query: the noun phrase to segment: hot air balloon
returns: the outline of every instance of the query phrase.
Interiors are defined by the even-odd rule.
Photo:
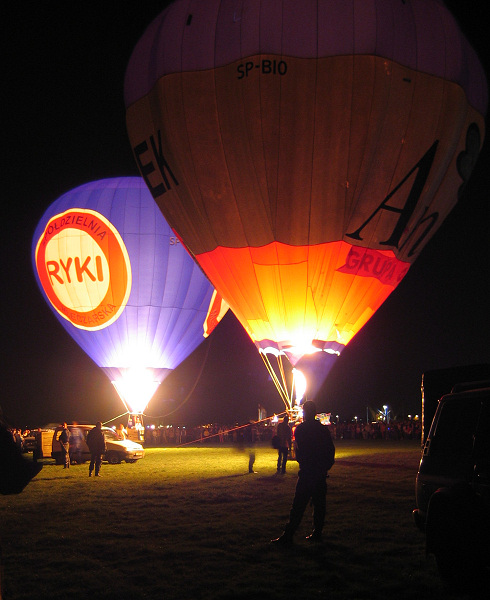
[[[298,369],[320,373],[322,381],[340,353],[403,279],[410,267],[460,197],[483,143],[487,93],[486,78],[477,56],[441,0],[258,0],[176,0],[152,22],[132,53],[124,80],[127,130],[140,173],[164,215],[254,341],[265,361],[286,355]]]
[[[226,310],[212,286],[167,224],[142,179],[137,177],[121,177],[88,183],[66,193],[56,200],[44,214],[34,233],[32,255],[35,276],[45,299],[65,329],[111,380],[130,415],[141,415],[161,382],[209,335]]]

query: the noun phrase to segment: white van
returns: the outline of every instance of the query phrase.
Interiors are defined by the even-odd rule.
[[[106,441],[106,451],[102,459],[112,464],[118,464],[124,461],[128,463],[134,463],[139,459],[144,458],[144,449],[142,445],[136,442],[129,440],[123,440],[119,438],[115,431],[107,427],[101,427]],[[95,427],[95,425],[68,424],[68,428],[71,434],[74,429],[79,429],[82,435],[81,452],[77,458],[76,451],[71,439],[70,442],[70,457],[71,461],[76,462],[78,458],[82,463],[90,460],[91,454],[86,442],[86,438],[89,431]],[[61,425],[55,429],[52,440],[52,450],[51,455],[55,460],[57,465],[63,463],[59,439],[62,429]]]

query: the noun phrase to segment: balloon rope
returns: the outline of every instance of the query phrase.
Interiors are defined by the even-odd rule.
[[[283,364],[282,355],[279,355],[278,358],[279,369],[281,374],[283,385],[286,395],[288,404],[286,406],[287,409],[291,410],[292,406],[293,386],[291,388],[291,394],[289,398],[286,377],[284,368]]]
[[[173,410],[163,415],[159,415],[158,417],[149,417],[154,418],[163,419],[171,415],[178,410],[187,403],[187,402],[194,391],[198,383],[204,369],[207,359],[211,345],[212,338],[208,338],[208,342],[205,356],[202,363],[200,370],[196,378],[194,385],[180,405]],[[107,422],[112,421],[120,417],[116,417]],[[125,414],[129,414],[129,410],[127,413],[123,413],[122,417]],[[149,416],[144,414],[143,414],[143,416]]]
[[[212,341],[211,335],[208,339],[209,340],[204,358],[202,363],[201,368],[196,378],[195,382],[193,386],[185,398],[180,405],[173,410],[166,414],[161,416],[160,418],[164,418],[169,416],[178,411],[181,407],[185,405],[194,391],[199,381],[204,369],[208,356]]]
[[[262,353],[259,353],[263,361],[280,396],[284,403],[286,404],[287,398],[285,400],[284,392],[280,382],[268,359],[268,357]]]
[[[129,414],[129,410],[126,410],[128,411],[117,416],[102,423],[104,426],[111,422],[116,420],[128,414]],[[123,402],[125,405],[124,401]]]
[[[260,356],[262,357],[263,361],[280,396],[287,409],[291,409],[290,408],[288,401],[289,400],[285,383],[284,372],[282,377],[284,385],[284,387],[281,383],[268,358],[264,353],[260,352]]]
[[[269,416],[262,419],[255,421],[251,421],[244,425],[240,425],[210,435],[176,445],[176,447],[181,447],[192,444],[205,442],[211,439],[211,438],[229,434],[240,430],[250,426],[250,424],[259,424],[271,420],[273,416]],[[273,415],[279,418],[280,417],[289,414],[285,411],[280,413]]]

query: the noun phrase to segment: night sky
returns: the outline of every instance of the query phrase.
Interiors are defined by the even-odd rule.
[[[109,380],[67,334],[50,311],[35,283],[30,258],[33,231],[45,210],[61,194],[83,183],[107,177],[138,175],[126,134],[123,95],[124,74],[131,51],[148,24],[169,3],[144,0],[140,3],[108,0],[99,3],[35,2],[20,3],[6,15],[3,94],[4,136],[2,246],[1,257],[3,322],[2,349],[2,392],[0,403],[4,418],[12,425],[35,427],[64,420],[108,421],[125,411]],[[489,275],[490,271],[489,233],[490,144],[487,140],[465,195],[410,270],[405,279],[341,355],[317,398],[318,409],[348,418],[366,416],[366,407],[380,408],[387,403],[395,415],[420,413],[420,377],[425,370],[463,364],[490,363]],[[215,332],[164,382],[148,407],[147,414],[175,424],[193,424],[216,421],[230,424],[256,418],[259,403],[270,413],[283,411],[283,404],[269,379],[256,349],[232,314],[228,314]],[[490,73],[488,44],[489,4],[454,0],[447,2]]]

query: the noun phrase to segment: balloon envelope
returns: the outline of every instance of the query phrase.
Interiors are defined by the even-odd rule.
[[[233,3],[221,0],[177,0],[150,25],[133,52],[126,72],[125,93],[127,127],[137,165],[160,209],[263,353],[286,353],[294,364],[307,361],[313,350],[326,352],[313,368],[326,374],[336,357],[396,287],[454,205],[476,161],[483,139],[487,94],[486,79],[478,59],[441,0],[302,0],[245,0]]]
[[[200,343],[222,316],[220,302],[214,296],[214,289],[165,221],[141,178],[116,178],[87,183],[63,195],[50,206],[37,226],[33,239],[32,256],[36,279],[45,298],[62,325],[81,347],[108,375],[130,412],[142,412],[158,386]],[[209,309],[214,300],[214,310]]]

